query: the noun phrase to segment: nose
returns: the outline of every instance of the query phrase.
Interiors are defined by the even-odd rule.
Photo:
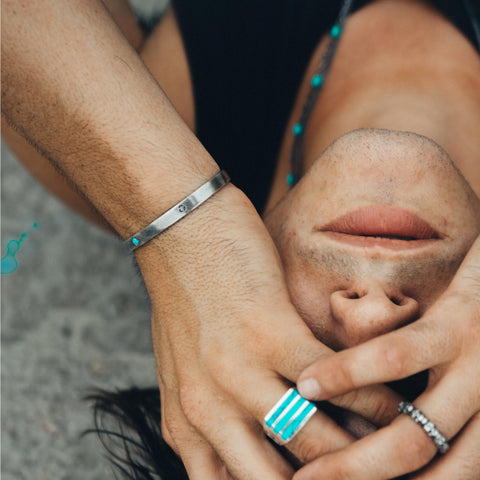
[[[416,300],[397,291],[392,291],[378,283],[371,283],[367,285],[360,285],[355,288],[344,290],[339,290],[332,293],[330,300],[332,316],[346,335],[345,342],[347,346],[355,345],[377,336],[388,332],[414,321],[418,315],[419,307]]]

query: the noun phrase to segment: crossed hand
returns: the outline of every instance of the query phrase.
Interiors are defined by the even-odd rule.
[[[137,258],[151,298],[153,336],[162,404],[162,430],[165,440],[181,457],[191,479],[291,479],[339,479],[358,480],[392,479],[411,472],[410,478],[426,480],[448,479],[479,480],[480,467],[480,238],[476,241],[447,290],[418,321],[337,354],[315,339],[290,302],[280,261],[274,245],[258,216],[254,215],[249,200],[233,187],[228,187],[211,199],[199,215],[193,213],[171,230],[138,251]],[[319,409],[284,447],[305,466],[296,471],[264,433],[264,417],[292,385],[296,385],[306,398],[327,401],[348,411],[372,433],[358,440]],[[397,409],[402,397],[382,384],[424,371],[429,373],[428,388],[413,403],[450,443],[450,450],[443,455],[437,454],[437,446],[422,425]],[[205,225],[219,233],[214,240],[208,234]]]

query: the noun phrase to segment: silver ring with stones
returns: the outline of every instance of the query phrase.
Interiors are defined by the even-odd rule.
[[[446,437],[441,433],[436,425],[432,422],[419,410],[411,403],[406,401],[404,401],[399,403],[398,412],[406,414],[412,418],[416,423],[422,427],[427,434],[433,441],[439,452],[443,454],[447,452],[450,447]]]

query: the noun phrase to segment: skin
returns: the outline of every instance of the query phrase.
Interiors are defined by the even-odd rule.
[[[315,333],[335,349],[342,349],[411,323],[410,336],[384,336],[377,344],[369,343],[316,363],[300,375],[298,386],[303,395],[312,399],[329,399],[358,387],[409,376],[422,370],[430,370],[429,388],[416,402],[440,427],[450,439],[466,424],[465,432],[452,442],[456,446],[444,457],[432,462],[435,451],[429,438],[408,419],[400,418],[387,427],[336,454],[326,455],[298,472],[297,479],[337,478],[360,479],[390,478],[431,465],[411,478],[476,478],[480,469],[475,450],[480,435],[478,427],[478,384],[465,386],[463,379],[479,377],[473,366],[479,363],[473,351],[478,349],[478,283],[466,280],[471,274],[453,276],[463,256],[478,235],[479,145],[478,124],[480,111],[479,56],[458,32],[427,6],[417,2],[376,2],[350,19],[339,52],[324,93],[314,111],[305,138],[305,159],[308,168],[335,137],[356,128],[366,127],[415,132],[433,140],[454,158],[456,169],[450,164],[450,178],[456,178],[458,191],[470,191],[467,212],[462,225],[457,210],[451,210],[447,204],[457,205],[455,189],[445,181],[437,186],[437,199],[448,220],[446,225],[453,235],[467,242],[448,253],[446,248],[428,261],[428,251],[422,259],[424,270],[416,270],[411,263],[400,267],[400,262],[364,258],[344,246],[342,269],[323,263],[321,273],[312,266],[312,258],[284,254],[289,287],[294,302]],[[366,160],[376,161],[395,174],[380,180],[367,167],[361,179],[368,178],[366,184],[340,170],[342,184],[314,184],[315,199],[323,208],[316,216],[339,213],[339,205],[352,210],[357,203],[402,204],[427,216],[429,221],[441,226],[428,195],[423,196],[417,178],[420,162],[432,165],[447,157],[432,144],[427,149],[424,141],[412,142],[407,150],[372,141],[365,149],[366,135],[357,135],[357,142],[346,142],[339,156],[356,172]],[[391,50],[387,53],[376,39],[364,34],[373,25],[389,25],[389,34],[383,39]],[[430,37],[407,41],[402,33],[412,24],[420,30],[428,24]],[[478,239],[460,272],[475,271],[478,254]],[[287,157],[291,140],[286,137],[281,153],[279,170],[283,176],[288,172]],[[454,355],[443,352],[437,345],[449,345],[452,351],[468,342],[472,350]],[[315,380],[322,390],[320,395],[302,388],[302,380]],[[278,176],[272,197],[270,208],[285,194]],[[456,421],[456,411],[467,401],[465,417]],[[392,196],[382,189],[374,199],[367,194],[386,184]],[[398,294],[405,303],[398,308],[388,299]],[[416,271],[415,278],[407,283],[400,273]],[[393,75],[384,78],[382,67],[387,61]],[[337,202],[322,202],[325,188]],[[449,260],[440,273],[434,265],[440,260]],[[324,170],[324,179],[328,174],[328,166],[315,166],[312,170]],[[385,351],[404,366],[388,362]],[[298,206],[301,212],[309,212],[307,201]],[[298,227],[298,221],[284,224],[285,229]],[[420,326],[429,333],[425,338],[417,332]],[[326,250],[325,239],[313,244]],[[412,363],[405,358],[429,358]],[[450,375],[439,365],[450,365]],[[462,392],[449,400],[450,391]],[[399,190],[413,194],[408,200]],[[308,253],[316,249],[307,241]],[[458,57],[445,55],[451,51],[458,52]],[[281,243],[287,236],[282,234],[276,237]],[[468,372],[458,366],[471,365]],[[432,63],[425,63],[426,51]],[[400,338],[404,340],[403,347],[397,346]],[[302,245],[296,245],[297,252],[302,252]],[[465,297],[464,291],[477,292]],[[469,183],[459,177],[458,169]],[[328,149],[323,160],[329,161]],[[290,128],[297,117],[292,115]],[[291,201],[288,196],[280,205]],[[344,182],[352,188],[343,189]]]
[[[295,306],[316,336],[333,349],[339,350],[354,346],[416,320],[423,315],[447,288],[459,266],[480,232],[480,201],[445,153],[427,138],[408,133],[383,130],[358,130],[342,136],[320,156],[299,184],[265,216],[265,221],[280,253],[285,270],[288,287]],[[442,237],[425,246],[409,249],[407,241],[396,251],[384,246],[359,246],[347,244],[318,231],[318,226],[327,224],[339,216],[367,205],[386,205],[404,208],[426,220]]]
[[[348,133],[335,142],[317,160],[300,182],[264,218],[281,256],[290,294],[294,304],[316,337],[337,352],[360,344],[364,349],[363,368],[370,373],[373,365],[389,365],[388,357],[393,355],[395,343],[375,348],[375,358],[364,342],[375,339],[422,320],[430,319],[428,342],[413,329],[410,342],[417,344],[402,348],[409,358],[424,356],[434,357],[462,342],[465,353],[454,359],[461,364],[468,362],[470,373],[455,369],[453,377],[448,383],[448,392],[462,390],[455,400],[439,402],[434,387],[442,373],[438,368],[431,368],[428,389],[416,404],[441,426],[442,432],[450,432],[445,417],[455,418],[457,410],[467,400],[465,420],[478,416],[478,382],[465,386],[466,378],[477,378],[478,327],[475,315],[460,305],[466,301],[475,309],[478,302],[478,283],[472,283],[476,295],[458,297],[450,293],[453,285],[469,286],[458,281],[458,268],[480,233],[480,200],[443,150],[429,139],[411,133],[367,129]],[[430,461],[434,451],[431,440],[410,421],[401,418],[375,435],[357,451],[346,448],[335,455],[327,455],[300,470],[294,479],[333,478],[389,478],[416,470]],[[378,244],[346,243],[344,239],[319,231],[319,226],[328,225],[332,220],[366,205],[385,205],[404,208],[426,220],[439,234],[439,238],[413,248],[414,240],[383,240]],[[300,378],[315,378],[326,391],[320,395],[300,389],[307,398],[324,400],[348,391],[352,380],[357,387],[365,373],[354,368],[363,355],[348,354],[342,359],[334,355],[308,368]],[[474,453],[479,435],[476,421],[472,419],[468,428],[473,432],[465,439],[457,438],[446,462],[437,461],[418,478],[444,478],[445,472],[454,472],[453,478],[475,478],[480,467]],[[358,438],[372,433],[372,428],[347,414],[336,419]],[[415,398],[425,389],[412,377],[396,388],[410,398]],[[420,364],[413,362],[411,374],[433,366],[439,361],[435,358]],[[449,413],[435,418],[436,409],[431,407],[432,397]],[[365,468],[369,458],[378,459],[379,454],[385,461],[371,460],[384,468]],[[464,337],[466,325],[469,330],[471,351],[467,353]],[[398,379],[398,373],[389,376],[385,367],[383,381]],[[351,371],[352,377],[338,375],[342,371]],[[452,325],[452,309],[458,326]],[[431,334],[433,326],[440,334]],[[399,424],[408,434],[403,436]],[[440,311],[443,323],[437,317]],[[376,383],[368,380],[364,385]]]
[[[376,1],[354,13],[348,20],[326,83],[313,111],[304,135],[304,166],[306,171],[328,146],[345,133],[361,128],[375,128],[414,132],[432,139],[448,153],[476,193],[480,196],[480,177],[478,159],[480,144],[477,126],[480,120],[480,59],[472,45],[452,24],[426,3],[417,1]],[[272,208],[288,191],[284,181],[289,169],[289,157],[292,145],[291,130],[299,117],[313,75],[326,46],[325,37],[317,47],[308,66],[287,126],[278,161],[277,172],[266,211]]]
[[[257,474],[264,478],[290,478],[292,471],[263,438],[259,423],[285,389],[285,379],[295,382],[306,365],[332,351],[312,340],[309,328],[291,321],[294,314],[280,287],[283,274],[279,257],[252,215],[246,202],[230,189],[215,196],[207,207],[185,219],[180,226],[141,252],[138,258],[151,297],[154,345],[159,367],[158,376],[162,394],[163,430],[167,442],[181,455],[192,478],[249,478]],[[474,127],[480,123],[478,56],[464,36],[424,3],[383,0],[361,10],[349,20],[335,62],[305,133],[305,168],[309,168],[329,144],[347,132],[366,127],[415,132],[433,139],[446,150],[476,193],[480,191],[477,153],[480,149],[480,137]],[[189,127],[194,128],[193,98],[187,62],[174,16],[170,11],[139,53]],[[311,292],[339,273],[334,268],[329,279],[311,278],[305,289],[295,291],[291,281],[299,268],[286,252],[281,254],[288,267],[287,282],[298,308],[303,308],[315,333],[335,348],[349,346],[395,327],[400,320],[385,318],[381,329],[366,320],[362,333],[345,319],[335,325],[337,335],[326,336],[327,325],[334,321],[324,308],[326,325],[321,324],[315,312],[307,312],[304,292]],[[318,413],[288,446],[303,463],[325,454],[351,444],[354,439]],[[269,204],[266,218],[275,237],[284,245],[272,209],[287,193],[284,185],[291,139],[290,131],[305,97],[311,72],[325,46],[325,38],[319,45],[305,75],[285,134]],[[375,425],[386,425],[394,416],[398,397],[378,386],[331,400],[370,419]],[[190,240],[192,229],[201,233],[205,218],[217,218],[223,202],[234,197],[238,218],[249,218],[223,240],[227,249],[219,252],[214,243]],[[75,179],[97,208],[113,225],[128,230],[112,207],[102,210],[104,185],[97,189],[93,180],[78,174]],[[370,273],[376,282],[375,292],[380,292],[394,272],[391,261],[377,262],[374,269],[365,259],[356,259],[359,279]],[[418,300],[418,312],[399,322],[407,322],[430,306],[449,282],[446,274],[440,283]],[[350,149],[362,162],[362,145],[373,145],[380,153],[384,147],[357,135]],[[406,152],[432,157],[433,152],[415,143],[403,146]],[[461,262],[461,247],[453,245],[450,252],[449,272]],[[199,273],[217,288],[212,296],[197,286]],[[198,329],[199,321],[188,312],[223,320]],[[245,248],[231,251],[231,246],[252,244],[252,238],[263,240],[254,244],[256,255],[245,256]],[[251,340],[252,332],[271,341],[259,351]],[[394,141],[387,152],[393,169],[400,155]],[[213,428],[219,415],[229,419],[229,428],[222,431]],[[238,308],[239,304],[245,305],[245,297],[262,323]],[[184,318],[191,323],[161,324],[157,318]],[[282,203],[292,202],[300,188],[314,177],[307,177]],[[269,302],[268,308],[244,293],[250,290]],[[211,310],[220,297],[231,301],[218,312]],[[190,331],[194,350],[182,340],[185,327]],[[321,464],[311,463],[313,469],[304,474],[306,478],[319,473]],[[194,358],[195,369],[172,359]],[[151,197],[140,206],[161,204],[165,200]],[[265,394],[254,402],[248,392],[260,390]],[[231,223],[231,215],[217,223],[223,229]],[[271,332],[275,332],[284,351],[279,352]],[[249,266],[248,273],[232,278],[232,271],[245,272],[245,263]],[[382,443],[398,450],[398,443],[391,439]],[[59,179],[46,174],[44,183],[55,183]],[[72,201],[81,212],[89,203]],[[468,454],[472,436],[460,449]],[[403,466],[405,472],[418,468],[418,463]],[[331,468],[345,464],[343,459],[329,464]],[[233,323],[242,333],[236,336],[230,327]],[[193,259],[198,266],[189,279]],[[389,76],[381,76],[387,61]],[[122,141],[111,142],[121,152]],[[369,26],[381,27],[382,42],[378,42],[379,30]],[[149,271],[148,263],[163,266]],[[355,288],[345,285],[345,276],[340,290]],[[405,30],[419,32],[414,39]],[[152,181],[140,184],[148,191]],[[248,223],[248,235],[239,238]],[[165,244],[173,256],[166,259]],[[378,478],[387,478],[385,472],[376,472]],[[465,252],[473,232],[462,247]],[[154,299],[171,298],[169,304]],[[214,272],[208,269],[209,263],[217,266]],[[336,292],[325,292],[322,302],[329,296]],[[351,207],[360,199],[351,197]],[[378,452],[375,444],[367,452]],[[411,435],[418,435],[415,424]],[[251,459],[240,464],[238,458]],[[342,306],[335,309],[339,318]],[[179,259],[175,266],[169,258]]]

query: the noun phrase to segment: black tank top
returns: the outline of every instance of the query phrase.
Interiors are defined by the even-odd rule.
[[[193,83],[197,136],[220,166],[229,173],[234,184],[244,191],[259,211],[263,209],[268,196],[284,131],[302,78],[317,44],[335,21],[341,4],[339,0],[172,0],[184,43]],[[431,2],[464,33],[477,48],[474,28],[463,0],[439,0]],[[355,9],[359,9],[369,1],[355,1]],[[475,9],[480,0],[470,0],[471,7]]]

